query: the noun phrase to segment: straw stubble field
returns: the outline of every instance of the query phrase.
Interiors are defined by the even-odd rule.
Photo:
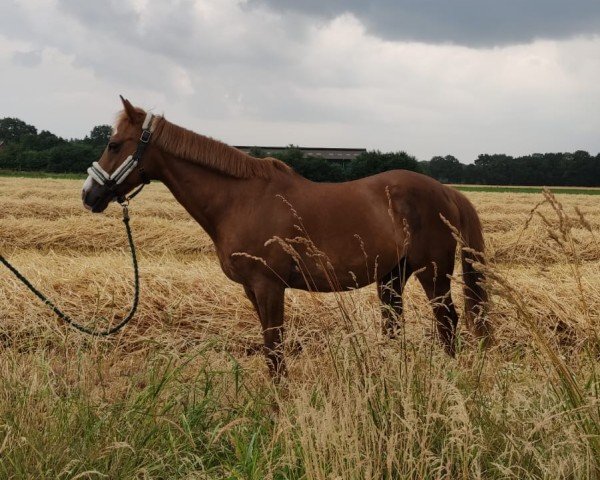
[[[6,271],[0,272],[0,478],[315,478],[320,479],[405,478],[597,478],[600,474],[600,345],[600,212],[596,196],[579,195],[551,196],[532,213],[542,194],[467,192],[482,217],[486,236],[492,320],[496,329],[496,346],[483,352],[465,331],[461,333],[461,350],[456,359],[447,358],[433,338],[432,314],[417,281],[410,279],[405,295],[405,329],[399,340],[389,341],[381,336],[376,292],[373,287],[342,294],[287,293],[286,308],[289,344],[301,342],[302,352],[288,355],[291,379],[281,388],[271,386],[263,357],[245,354],[248,347],[261,341],[258,321],[241,288],[222,275],[209,238],[161,185],[152,184],[132,205],[132,224],[140,256],[142,290],[139,314],[125,330],[111,339],[89,338],[65,327]],[[0,251],[68,312],[101,327],[125,312],[132,296],[131,269],[118,207],[111,207],[105,216],[91,215],[80,206],[78,180],[0,178]],[[453,295],[457,304],[462,305],[462,293],[457,283]]]

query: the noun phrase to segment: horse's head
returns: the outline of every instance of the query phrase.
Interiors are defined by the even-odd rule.
[[[129,101],[121,97],[124,109],[118,118],[108,144],[99,160],[92,165],[88,170],[89,175],[83,186],[82,195],[83,205],[89,210],[96,213],[104,211],[110,202],[124,196],[137,186],[149,181],[147,175],[142,167],[142,158],[146,160],[149,155],[145,152],[152,130],[157,119],[139,108],[134,107]]]

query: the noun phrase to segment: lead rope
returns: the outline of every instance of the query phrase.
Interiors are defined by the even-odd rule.
[[[109,336],[121,330],[134,316],[138,306],[139,300],[139,273],[135,247],[129,221],[128,200],[133,197],[130,197],[120,204],[123,208],[123,221],[125,225],[132,261],[134,273],[134,296],[132,306],[127,316],[117,325],[107,330],[97,330],[91,329],[74,321],[71,317],[64,313],[49,299],[32,285],[27,278],[23,275],[0,254],[0,261],[32,292],[54,312],[60,319],[81,332],[94,336]]]

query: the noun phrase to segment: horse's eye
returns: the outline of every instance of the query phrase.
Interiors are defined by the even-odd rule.
[[[108,150],[113,152],[117,152],[122,144],[115,142],[110,142],[108,145]]]

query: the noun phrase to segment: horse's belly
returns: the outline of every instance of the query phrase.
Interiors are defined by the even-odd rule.
[[[394,268],[398,262],[390,259],[377,256],[371,260],[363,258],[362,263],[354,262],[333,262],[322,259],[316,261],[312,259],[312,264],[307,261],[293,267],[288,284],[291,288],[321,292],[329,292],[360,288],[375,282]]]

